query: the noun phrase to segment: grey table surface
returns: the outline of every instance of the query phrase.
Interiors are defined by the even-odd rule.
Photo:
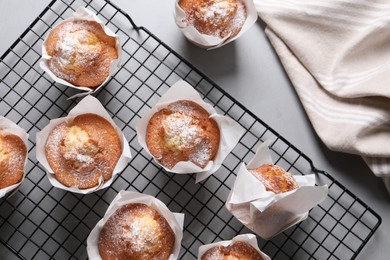
[[[375,177],[360,157],[352,155],[331,151],[323,144],[314,131],[296,94],[278,58],[264,33],[264,25],[260,20],[245,34],[236,41],[216,50],[206,51],[194,46],[186,40],[174,23],[173,16],[174,0],[130,0],[113,0],[116,4],[130,15],[136,23],[147,28],[212,79],[226,91],[311,158],[317,167],[327,171],[381,215],[383,223],[359,255],[357,259],[390,259],[390,248],[387,243],[390,239],[390,198],[380,179]],[[8,48],[43,9],[49,1],[23,0],[14,1],[6,0],[0,0],[0,53],[4,53]],[[0,245],[0,259],[17,259],[13,255]]]

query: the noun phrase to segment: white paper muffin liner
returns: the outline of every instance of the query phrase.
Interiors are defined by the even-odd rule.
[[[328,189],[327,185],[321,186],[315,186],[315,175],[293,175],[300,187],[292,191],[278,194],[266,190],[262,182],[257,179],[248,169],[255,169],[264,164],[273,164],[268,146],[270,142],[264,142],[259,146],[255,155],[247,166],[243,163],[240,167],[235,183],[229,194],[226,204],[227,209],[241,222],[251,230],[263,238],[267,240],[282,232],[292,226],[307,218],[309,210],[314,207],[325,199],[328,193]]]
[[[259,249],[257,242],[256,236],[252,234],[243,234],[235,237],[231,240],[226,241],[222,241],[210,244],[204,245],[199,247],[198,256],[198,260],[201,260],[201,257],[210,249],[219,246],[228,246],[238,241],[247,243],[257,250],[260,254],[264,260],[271,260],[271,258]]]
[[[119,208],[124,205],[132,203],[140,203],[145,204],[149,206],[159,212],[166,220],[174,233],[175,237],[175,242],[173,252],[169,259],[172,260],[177,259],[179,256],[181,245],[181,241],[183,236],[184,214],[180,213],[172,213],[163,202],[152,196],[131,191],[120,191],[111,203],[106,212],[103,218],[96,225],[92,230],[88,237],[87,242],[87,250],[89,259],[97,260],[101,259],[99,252],[98,245],[100,233],[103,227],[112,214]]]
[[[47,38],[45,39],[42,45],[42,56],[40,62],[40,66],[54,81],[63,85],[77,89],[83,91],[82,93],[79,93],[72,96],[70,98],[85,96],[96,92],[105,85],[110,78],[120,66],[120,61],[122,56],[122,52],[120,43],[119,36],[115,34],[112,30],[105,26],[103,22],[98,18],[94,12],[83,7],[79,7],[73,14],[73,17],[67,19],[57,24],[54,28],[68,21],[81,20],[94,21],[100,24],[104,30],[105,33],[109,36],[115,37],[116,41],[116,47],[118,55],[118,58],[113,60],[110,65],[109,74],[103,83],[95,88],[91,88],[87,87],[73,85],[73,84],[67,81],[56,76],[50,69],[48,65],[48,61],[52,58],[47,53],[45,46]],[[51,30],[46,34],[49,35]]]
[[[55,187],[72,192],[83,194],[87,194],[106,188],[111,185],[115,176],[125,168],[129,162],[131,158],[130,148],[128,142],[118,126],[114,122],[99,100],[92,96],[87,96],[78,103],[69,113],[67,117],[60,118],[51,120],[47,126],[37,133],[36,138],[36,156],[38,161],[45,167],[50,183]],[[59,182],[55,177],[55,174],[48,163],[45,150],[47,139],[50,134],[56,126],[64,122],[71,122],[76,116],[89,113],[96,114],[107,120],[114,128],[117,132],[122,144],[122,154],[113,172],[112,176],[109,180],[105,181],[100,176],[99,183],[96,187],[86,189],[80,189],[76,187],[68,187]]]
[[[189,161],[183,161],[179,162],[171,169],[166,168],[159,162],[157,158],[153,157],[156,163],[163,167],[166,171],[181,174],[197,173],[196,176],[196,182],[200,182],[208,177],[213,173],[218,170],[227,156],[233,149],[239,141],[245,130],[239,124],[229,117],[217,114],[216,110],[202,99],[199,94],[193,87],[183,80],[180,80],[173,85],[160,99],[157,104],[142,117],[136,126],[138,140],[141,146],[152,156],[146,144],[146,134],[147,126],[151,118],[155,113],[169,105],[171,103],[181,100],[189,100],[194,102],[201,106],[210,114],[210,118],[214,119],[218,125],[220,132],[220,142],[217,154],[213,161],[210,161],[203,169]]]
[[[26,147],[26,158],[24,164],[24,173],[22,179],[17,183],[13,185],[0,189],[0,198],[13,195],[18,189],[22,183],[25,177],[28,159],[28,136],[29,136],[26,132],[26,131],[10,120],[4,117],[0,116],[0,129],[2,129],[3,134],[7,135],[8,134],[12,134],[17,136],[21,138],[21,139],[24,143]]]
[[[179,6],[179,0],[175,0],[175,8],[174,15],[175,21],[177,25],[183,33],[188,40],[198,46],[207,49],[212,49],[220,47],[228,43],[233,41],[238,38],[246,32],[256,22],[257,18],[257,12],[253,0],[242,0],[246,8],[247,16],[242,28],[239,33],[235,36],[229,39],[229,35],[224,38],[221,38],[200,33],[193,25],[189,24],[186,20],[186,14],[184,10]]]

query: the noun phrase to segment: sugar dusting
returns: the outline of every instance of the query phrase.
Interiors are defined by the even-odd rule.
[[[69,70],[77,75],[82,73],[83,69],[93,65],[101,54],[103,50],[98,38],[93,32],[95,28],[85,21],[77,21],[78,26],[75,30],[74,24],[70,22],[63,25],[58,31],[58,39],[55,46],[55,54],[53,61],[49,62],[49,67],[51,71],[59,77],[68,80],[75,80],[77,76],[67,73],[62,72],[68,70]],[[81,24],[84,28],[79,28]]]
[[[199,165],[204,165],[210,160],[211,154],[211,149],[210,144],[205,142],[201,142],[198,146],[194,153],[190,154],[189,159],[191,161]]]
[[[267,191],[273,190],[271,189],[273,186],[273,185],[271,181],[271,179],[264,178],[262,174],[259,173],[255,170],[249,170],[249,172],[250,172],[263,184]]]
[[[219,260],[224,259],[224,256],[220,251],[216,250],[211,253],[212,254],[207,255],[207,259],[210,260]]]
[[[8,165],[12,167],[9,168],[13,168],[13,166],[20,165],[24,165],[25,155],[19,152],[10,151],[10,155],[11,155],[8,159]]]
[[[4,173],[4,171],[8,169],[9,161],[9,157],[10,157],[8,149],[5,147],[2,136],[0,134],[0,175]]]
[[[257,250],[247,243],[242,241],[237,241],[227,246],[217,246],[210,249],[205,252],[201,258],[203,260],[220,260],[224,259],[235,260],[242,259],[259,260],[263,260],[263,258]]]
[[[131,256],[141,255],[146,253],[152,255],[163,247],[164,242],[161,238],[161,225],[151,216],[149,212],[142,212],[142,208],[138,213],[137,210],[123,211],[119,209],[109,220],[106,224],[110,227],[106,229],[105,237],[110,239],[110,245],[107,249],[111,255],[117,255],[126,250],[126,255]]]
[[[65,127],[59,127],[62,125],[59,125],[51,132],[47,140],[46,145],[47,152],[49,152],[52,158],[64,158],[66,163],[72,165],[72,168],[68,168],[65,164],[58,166],[62,168],[70,170],[69,174],[69,178],[73,178],[76,183],[80,183],[88,181],[91,176],[93,176],[94,172],[98,170],[103,170],[104,164],[99,164],[97,165],[93,164],[95,160],[94,156],[98,153],[99,149],[98,147],[92,144],[88,133],[83,133],[83,130],[77,129],[80,128],[75,126]]]
[[[59,53],[58,57],[59,63],[63,68],[72,69],[74,66],[79,67],[83,67],[93,64],[94,60],[99,54],[100,48],[96,48],[98,40],[94,34],[86,30],[78,30],[80,31],[65,33],[61,34],[61,39],[57,43],[56,47]]]
[[[81,189],[85,189],[94,187],[98,184],[101,177],[105,181],[111,178],[116,165],[122,152],[120,140],[117,132],[111,124],[106,120],[98,115],[92,114],[81,114],[74,118],[69,118],[52,129],[47,138],[44,151],[48,162],[58,181],[69,188],[75,186]]]
[[[63,141],[63,145],[61,148],[65,159],[68,160],[74,161],[74,166],[77,168],[93,163],[95,155],[97,154],[99,150],[97,146],[93,144],[88,133],[84,130],[77,126],[71,126],[65,137]]]
[[[247,13],[246,15],[246,10],[245,6],[242,2],[238,2],[236,14],[232,20],[231,25],[231,31],[233,31],[240,30],[244,24],[246,19]]]
[[[164,121],[163,125],[165,132],[165,140],[168,147],[179,150],[188,149],[192,147],[200,141],[200,128],[196,125],[198,121],[189,116],[183,115],[180,113],[174,113],[167,116]]]
[[[16,171],[23,168],[25,160],[25,154],[18,149],[20,147],[13,147],[13,150],[11,147],[7,146],[5,140],[4,142],[5,135],[3,135],[1,128],[0,131],[0,177],[4,175],[6,173],[10,174],[16,173]]]
[[[69,81],[74,80],[76,80],[76,76],[70,74],[64,73],[58,69],[54,62],[53,61],[49,61],[48,63],[49,69],[58,77]]]
[[[189,23],[194,25],[199,32],[218,37],[223,38],[229,35],[232,37],[239,32],[246,20],[246,9],[244,3],[240,1],[224,0],[211,0],[205,1],[199,4],[194,4],[192,10],[187,11],[187,18]]]
[[[199,121],[193,117],[189,116],[179,113],[173,113],[168,115],[163,122],[163,126],[165,133],[165,137],[164,137],[166,145],[169,148],[173,151],[182,151],[186,149],[190,149],[195,148],[193,152],[189,156],[189,160],[199,165],[203,165],[207,163],[210,159],[211,153],[211,149],[208,143],[203,140],[204,138],[201,127],[198,126]]]
[[[157,222],[151,218],[146,217],[140,218],[134,218],[132,222],[128,223],[124,226],[122,226],[122,238],[130,240],[132,245],[131,248],[136,252],[141,252],[147,247],[153,244],[160,243],[157,239],[158,229]]]

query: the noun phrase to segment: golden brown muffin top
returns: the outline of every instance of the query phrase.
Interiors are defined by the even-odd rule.
[[[291,174],[280,167],[272,164],[265,164],[254,170],[249,170],[255,177],[263,183],[267,191],[271,191],[277,194],[287,192],[298,188],[299,186],[298,184]]]
[[[114,214],[109,218],[103,227],[99,237],[99,253],[103,260],[110,259],[124,260],[127,259],[155,259],[164,260],[169,258],[173,251],[175,240],[174,233],[165,218],[158,212],[154,209],[144,204],[138,203],[132,203],[123,206],[116,210]]]
[[[48,64],[50,69],[56,76],[65,80],[77,86],[89,87],[93,88],[101,84],[107,77],[109,73],[109,67],[112,60],[117,58],[116,41],[114,37],[106,35],[101,25],[94,21],[80,20],[74,20],[65,22],[55,27],[50,33],[46,41],[45,45],[47,53],[52,56]]]
[[[214,159],[219,147],[220,135],[219,129],[217,124],[213,119],[209,118],[209,114],[204,108],[192,101],[184,100],[180,100],[170,104],[165,108],[155,113],[150,120],[147,127],[146,141],[148,148],[152,155],[158,159],[164,166],[171,168],[175,166],[178,161],[190,161],[202,168],[206,166],[209,161]]]
[[[257,250],[247,243],[241,241],[237,241],[232,244],[228,246],[217,246],[212,248],[208,250],[202,255],[201,260],[264,260],[260,254]]]
[[[239,0],[179,0],[179,6],[185,11],[187,20],[191,24],[201,33],[217,37],[224,38],[230,34],[230,38],[234,37],[241,29],[246,19],[246,6]]]
[[[110,179],[122,152],[122,148],[120,139],[116,130],[107,120],[100,116],[95,114],[83,114],[74,118],[72,122],[64,122],[55,127],[48,137],[45,148],[46,156],[57,180],[66,186],[70,187],[75,186],[82,189],[98,186],[100,176],[105,180]]]
[[[11,134],[5,134],[1,128],[0,131],[0,189],[10,186],[19,182],[24,174],[24,167],[26,156],[27,149],[25,144],[19,136]]]

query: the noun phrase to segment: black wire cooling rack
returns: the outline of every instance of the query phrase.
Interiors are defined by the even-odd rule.
[[[86,239],[90,231],[103,216],[109,204],[120,190],[134,190],[153,195],[163,201],[172,211],[185,213],[185,227],[180,258],[185,259],[195,259],[199,245],[221,240],[227,240],[240,233],[249,232],[226,209],[224,204],[235,177],[235,173],[242,161],[249,161],[256,146],[267,139],[273,139],[272,156],[278,165],[295,174],[317,173],[317,184],[329,185],[329,195],[325,201],[311,211],[308,219],[291,228],[269,241],[259,240],[259,245],[272,259],[352,259],[356,257],[381,223],[381,218],[363,202],[327,173],[316,169],[309,158],[249,111],[145,28],[137,26],[129,16],[109,1],[99,0],[90,1],[80,0],[69,1],[53,0],[0,59],[0,114],[14,121],[29,132],[29,158],[26,178],[16,194],[0,201],[0,246],[6,246],[22,259],[87,259]],[[52,26],[70,16],[78,6],[86,6],[97,13],[107,26],[120,36],[123,50],[123,66],[96,96],[104,105],[130,142],[133,159],[126,169],[120,174],[109,188],[89,195],[78,195],[55,188],[50,185],[43,169],[35,160],[35,133],[41,129],[52,119],[64,116],[79,100],[66,100],[75,94],[75,90],[56,84],[38,67],[42,43]],[[184,79],[196,88],[206,101],[214,105],[218,112],[229,115],[246,129],[245,134],[219,170],[205,181],[199,184],[194,184],[194,177],[189,175],[174,175],[163,171],[139,145],[136,138],[135,125],[140,118],[159,98],[178,79]]]

